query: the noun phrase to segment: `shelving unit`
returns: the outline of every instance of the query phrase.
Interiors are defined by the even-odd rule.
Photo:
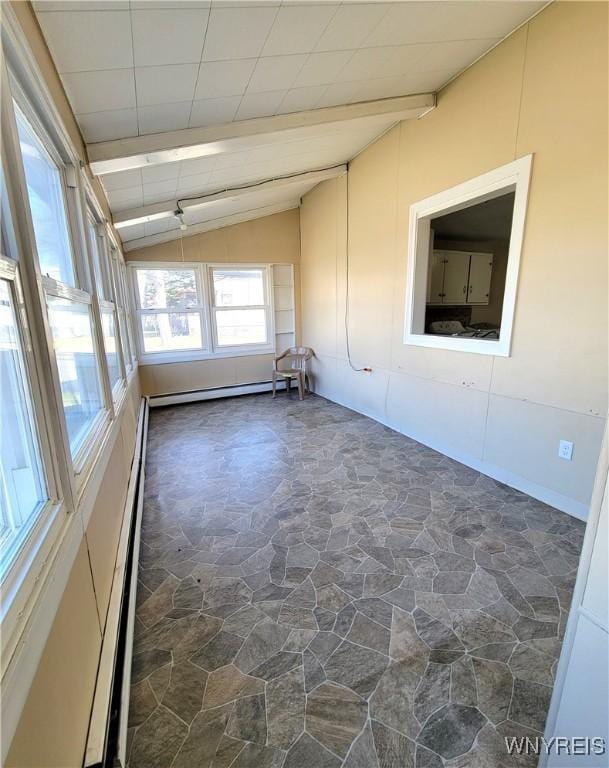
[[[293,264],[274,264],[272,268],[272,276],[274,303],[275,337],[277,354],[291,346],[295,346],[295,312],[294,289],[294,277]]]

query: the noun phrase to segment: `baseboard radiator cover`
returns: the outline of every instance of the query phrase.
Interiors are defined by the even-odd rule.
[[[142,511],[143,507],[145,464],[149,406],[143,397],[139,414],[135,448],[128,485],[126,500],[103,639],[84,762],[84,768],[125,768],[127,756],[127,729],[132,652]]]

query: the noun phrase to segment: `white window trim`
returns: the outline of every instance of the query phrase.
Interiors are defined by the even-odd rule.
[[[241,355],[254,354],[269,354],[275,352],[274,307],[270,264],[252,264],[234,263],[228,264],[216,263],[207,265],[207,286],[209,293],[209,303],[213,336],[213,348],[216,356],[221,355],[232,356],[236,353]],[[260,305],[230,306],[216,306],[214,301],[213,272],[216,269],[254,270],[261,269],[263,273],[263,283],[264,303]],[[220,345],[218,339],[216,317],[216,310],[223,311],[238,310],[245,310],[256,309],[261,309],[265,311],[267,338],[267,342],[262,344],[234,345]]]
[[[455,351],[501,356],[510,355],[520,261],[523,241],[529,186],[533,155],[527,155],[496,169],[417,202],[410,207],[408,251],[407,256],[407,291],[404,336],[404,344]],[[509,191],[515,191],[515,197],[501,320],[500,336],[499,340],[442,336],[424,333],[424,325],[429,254],[430,219],[439,214],[446,214],[466,208],[473,202],[485,202]]]
[[[156,262],[128,261],[127,265],[134,311],[135,338],[137,350],[137,358],[140,364],[148,365],[249,356],[275,354],[275,338],[273,293],[271,289],[270,263],[216,263],[194,262]],[[203,303],[184,310],[170,310],[178,313],[197,312],[201,313],[203,347],[189,350],[150,352],[144,352],[143,339],[140,317],[145,314],[167,313],[167,309],[153,310],[144,310],[140,308],[137,281],[137,269],[194,269],[198,286]],[[235,269],[262,269],[264,274],[264,287],[266,303],[262,306],[266,310],[268,343],[264,344],[233,346],[218,346],[213,301],[211,296],[212,290],[211,272],[212,268]]]

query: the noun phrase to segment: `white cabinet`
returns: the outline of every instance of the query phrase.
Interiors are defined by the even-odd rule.
[[[427,303],[442,303],[443,294],[444,272],[444,253],[440,251],[435,250],[430,254],[429,275],[427,289]]]
[[[470,258],[469,275],[467,299],[467,304],[488,304],[489,300],[493,262],[493,254],[487,253],[471,253]]]
[[[465,304],[467,300],[467,291],[470,257],[470,253],[455,251],[450,252],[445,252],[444,267],[443,303],[452,305],[457,304]]]
[[[493,260],[493,254],[485,253],[435,249],[430,255],[428,275],[428,281],[427,304],[459,305],[470,304],[488,304],[489,300]]]

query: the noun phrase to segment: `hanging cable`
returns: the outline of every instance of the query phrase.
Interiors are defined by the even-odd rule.
[[[347,356],[348,362],[352,370],[356,372],[370,372],[373,370],[369,367],[365,367],[359,368],[354,366],[351,358],[349,334],[349,268],[350,246],[349,205],[349,178],[350,180],[349,164],[347,164],[346,185],[346,279],[345,302],[345,314],[344,318]]]
[[[344,165],[344,163],[339,163],[334,165],[313,169],[305,172],[301,171],[265,179],[255,182],[238,186],[225,188],[192,197],[179,198],[176,202],[176,215],[184,213],[181,204],[200,200],[202,201],[219,193],[226,192],[235,192],[257,187],[268,183],[272,181],[279,181],[297,177],[303,175],[303,173],[313,173],[336,169]]]

